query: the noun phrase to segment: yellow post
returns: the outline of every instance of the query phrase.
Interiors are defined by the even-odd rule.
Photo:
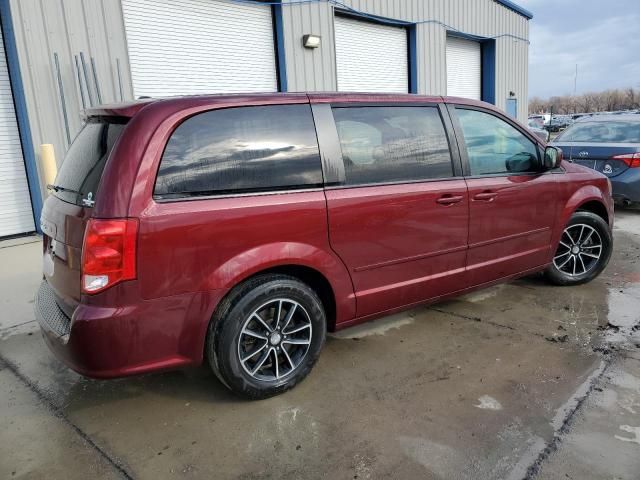
[[[40,150],[41,172],[42,172],[45,185],[53,184],[57,173],[57,166],[55,158],[54,146],[51,144],[43,144],[40,146]]]

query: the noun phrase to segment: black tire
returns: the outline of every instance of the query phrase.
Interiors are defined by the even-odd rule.
[[[235,287],[220,304],[210,323],[206,343],[206,353],[210,366],[221,382],[237,395],[254,400],[267,398],[284,392],[292,388],[306,377],[316,362],[326,338],[326,318],[322,302],[311,288],[294,277],[278,274],[265,274],[253,278]],[[277,316],[274,312],[272,320],[265,319],[267,325],[263,323],[265,333],[267,326],[273,327],[272,335],[266,334],[267,340],[255,340],[256,344],[253,349],[258,357],[246,361],[258,364],[263,355],[270,355],[265,366],[255,374],[264,378],[255,378],[250,371],[255,365],[242,362],[240,358],[247,343],[247,330],[254,331],[257,327],[245,328],[245,324],[256,310],[265,305],[278,304],[281,299],[287,299],[295,312],[292,316],[300,317],[303,325],[308,321],[310,327],[308,348],[303,353],[297,345],[285,345],[285,328],[280,324],[278,332],[282,333],[282,343],[272,344]],[[268,375],[285,372],[288,365],[291,370],[284,377],[270,379]],[[298,357],[294,362],[284,350],[297,353]],[[294,335],[303,335],[306,342],[307,328],[303,327],[303,333],[290,335],[289,343]],[[276,364],[281,365],[285,364],[285,368],[276,370]],[[264,342],[263,351],[259,354],[259,348],[262,343],[257,342]],[[275,311],[267,308],[263,311],[271,312]],[[283,307],[283,316],[287,313]],[[260,319],[265,315],[259,313]],[[300,363],[293,367],[298,360]]]
[[[589,260],[594,263],[581,265],[586,268],[586,272],[580,273],[580,263],[578,263],[578,274],[574,275],[566,270],[571,270],[572,261],[578,262],[581,258],[588,259],[592,257],[581,257],[572,253],[571,249],[559,243],[554,256],[554,260],[545,271],[545,276],[551,283],[562,286],[577,285],[589,282],[595,278],[602,272],[609,262],[613,248],[613,242],[609,225],[599,216],[593,213],[585,211],[577,211],[572,215],[563,232],[561,242],[569,244],[567,237],[567,229],[575,237],[584,224],[586,231],[584,239],[590,231],[589,226],[598,234],[602,247],[598,260]],[[578,245],[579,251],[589,253],[595,250],[589,250],[589,242]],[[596,244],[596,240],[590,240],[591,244]],[[568,266],[561,265],[566,261]],[[559,266],[565,268],[560,270]],[[557,259],[561,255],[566,255]],[[568,258],[573,256],[573,260]]]

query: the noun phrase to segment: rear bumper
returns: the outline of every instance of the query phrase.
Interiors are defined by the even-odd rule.
[[[626,201],[635,203],[640,202],[640,168],[630,168],[617,176],[610,178],[612,185],[614,199],[618,202],[622,202]]]
[[[195,293],[150,300],[144,300],[128,305],[109,307],[81,304],[76,309],[72,318],[67,317],[58,306],[51,287],[43,281],[36,296],[35,313],[46,343],[55,356],[78,373],[92,378],[114,378],[199,364],[202,362],[207,325],[219,296],[208,293]]]

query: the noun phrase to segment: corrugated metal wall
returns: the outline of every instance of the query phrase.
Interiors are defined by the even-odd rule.
[[[92,99],[97,105],[97,97],[90,59],[95,59],[97,77],[103,102],[107,103],[121,100],[116,59],[119,59],[124,100],[132,97],[130,73],[120,0],[11,0],[11,9],[26,100],[34,148],[39,157],[39,145],[43,143],[53,143],[58,164],[60,164],[68,146],[54,59],[54,52],[58,55],[68,117],[71,140],[75,137],[82,125],[80,112],[82,108],[79,83],[75,65],[75,56],[83,52],[86,60]],[[82,81],[88,107],[84,75]]]
[[[327,2],[291,5],[283,8],[288,84],[290,91],[324,91],[336,90],[336,80],[333,17],[333,6]],[[468,34],[490,37],[506,34],[529,38],[528,19],[492,0],[343,0],[344,5],[371,14],[411,22],[437,20]],[[418,94],[446,95],[446,60],[445,56],[447,28],[435,23],[422,23],[417,26]],[[527,104],[528,92],[528,43],[508,37],[496,38],[496,105],[504,110],[510,90],[515,93],[521,106]],[[310,50],[302,47],[302,35],[311,33],[322,35],[321,48]],[[526,120],[526,108],[521,108],[518,115],[520,120]],[[282,0],[286,3],[294,0]]]
[[[70,133],[72,139],[81,127],[81,107],[80,87],[75,66],[75,56],[83,52],[87,63],[91,95],[96,104],[97,98],[90,62],[91,57],[95,59],[103,103],[121,100],[116,60],[120,62],[121,81],[124,100],[133,97],[121,0],[10,0],[19,58],[34,146],[37,156],[40,143],[53,143],[59,163],[68,148],[53,53],[58,53],[67,108]],[[337,89],[333,18],[333,5],[326,1],[283,6],[283,15],[288,84],[289,91],[328,91]],[[466,33],[490,37],[505,33],[528,38],[529,26],[526,18],[492,0],[344,0],[345,5],[371,14],[412,22],[435,20],[443,22]],[[520,103],[519,119],[526,120],[528,64],[528,44],[523,41],[504,37],[496,39],[496,104],[504,110],[510,90],[514,92]],[[446,94],[446,27],[433,23],[421,23],[417,26],[418,92],[425,94]],[[321,48],[304,49],[301,38],[308,33],[322,35]],[[82,82],[87,97],[84,76]]]

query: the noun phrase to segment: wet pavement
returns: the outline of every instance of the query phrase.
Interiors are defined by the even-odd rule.
[[[249,402],[236,399],[204,368],[109,381],[88,380],[68,370],[50,355],[32,321],[30,295],[39,283],[40,247],[37,242],[0,249],[0,265],[14,265],[0,276],[0,478],[291,478],[371,479],[380,478],[472,479],[569,478],[640,479],[640,211],[618,213],[614,255],[608,268],[595,282],[577,287],[551,287],[536,275],[450,301],[389,317],[331,335],[312,375],[290,393],[264,401]]]

